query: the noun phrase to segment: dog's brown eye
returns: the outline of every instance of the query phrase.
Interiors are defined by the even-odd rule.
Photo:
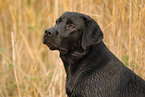
[[[75,29],[75,26],[71,25],[70,27],[71,29]]]
[[[74,30],[75,28],[75,26],[73,25],[67,25],[67,28],[70,29]]]

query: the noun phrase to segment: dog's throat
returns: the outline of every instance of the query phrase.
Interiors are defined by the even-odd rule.
[[[82,53],[75,51],[74,52],[65,54],[60,53],[60,56],[63,62],[65,69],[65,70],[67,74],[67,76],[71,76],[71,74],[75,73],[75,72],[78,68],[83,60],[83,59],[88,53],[88,51],[80,52]]]
[[[63,54],[67,54],[68,50],[64,48],[60,48],[60,53]]]

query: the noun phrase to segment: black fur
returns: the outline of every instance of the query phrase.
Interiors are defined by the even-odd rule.
[[[103,38],[103,34],[99,26],[95,21],[95,20],[86,15],[80,13],[74,12],[65,12],[56,22],[56,26],[46,30],[44,35],[43,42],[45,44],[52,50],[59,50],[60,52],[60,56],[64,64],[67,76],[66,81],[66,92],[68,96],[69,97],[145,97],[145,81],[134,73],[134,72],[127,68],[116,56],[112,54],[108,48],[105,45],[102,40]]]

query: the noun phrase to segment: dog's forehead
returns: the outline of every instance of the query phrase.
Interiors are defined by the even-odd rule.
[[[80,19],[81,18],[81,14],[80,14],[76,12],[64,12],[66,13],[62,14],[61,19]]]

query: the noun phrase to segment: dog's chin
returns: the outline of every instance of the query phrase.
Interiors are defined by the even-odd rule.
[[[52,50],[57,50],[59,49],[55,46],[48,44],[46,44],[49,49]]]
[[[49,47],[50,50],[57,50],[55,48],[51,48]]]

